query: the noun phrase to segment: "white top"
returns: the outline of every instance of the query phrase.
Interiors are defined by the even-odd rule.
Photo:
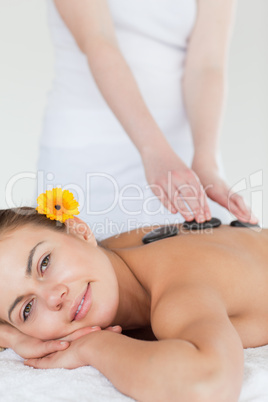
[[[177,222],[183,220],[181,216],[170,214],[148,188],[141,158],[137,150],[103,98],[93,78],[86,57],[80,50],[73,37],[60,16],[52,0],[48,0],[48,22],[51,32],[55,50],[55,76],[52,89],[49,95],[40,147],[40,154],[38,167],[42,174],[44,188],[39,193],[51,187],[60,185],[75,193],[80,205],[80,217],[90,224],[91,228],[99,238],[132,229],[142,222],[146,224],[163,224]],[[114,23],[119,46],[137,82],[143,97],[151,113],[174,150],[185,163],[190,166],[193,154],[193,143],[189,125],[184,107],[181,83],[189,39],[194,25],[197,11],[196,0],[107,0]],[[218,205],[214,207],[210,204],[212,215],[220,217],[224,215],[218,210],[223,208]]]
[[[187,122],[183,105],[181,82],[188,42],[196,17],[196,0],[107,0],[114,23],[119,46],[136,79],[144,99],[154,117],[167,137],[171,134],[169,128],[176,126],[176,136],[188,136],[184,129]],[[93,142],[126,141],[128,137],[106,103],[96,85],[87,62],[87,58],[80,50],[76,43],[74,38],[59,14],[52,0],[47,0],[48,6],[48,21],[55,49],[55,76],[52,90],[49,95],[41,145],[50,146],[60,146],[73,147],[87,145]]]

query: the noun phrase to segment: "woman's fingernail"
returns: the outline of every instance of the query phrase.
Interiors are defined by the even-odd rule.
[[[91,331],[93,332],[102,330],[101,329],[101,327],[99,326],[93,326],[95,327],[91,327]]]
[[[59,343],[62,345],[66,345],[70,344],[66,341],[63,341]]]

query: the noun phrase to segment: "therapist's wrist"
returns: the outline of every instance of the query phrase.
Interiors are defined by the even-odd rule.
[[[171,152],[175,152],[173,150],[163,135],[163,138],[160,137],[155,139],[149,143],[146,143],[141,146],[139,151],[141,156],[143,160],[147,158],[149,156],[154,155],[157,159],[157,157],[161,157],[161,155],[167,155]]]
[[[203,167],[203,168],[208,167],[214,170],[218,170],[219,166],[218,165],[218,154],[215,152],[207,150],[203,150],[199,149],[200,150],[195,151],[192,162],[192,168]]]

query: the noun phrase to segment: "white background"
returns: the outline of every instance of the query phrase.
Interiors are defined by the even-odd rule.
[[[7,208],[6,189],[11,178],[20,173],[35,172],[38,153],[38,142],[42,126],[42,121],[46,100],[46,95],[50,88],[53,77],[53,51],[46,22],[46,0],[0,0],[0,133],[1,137],[0,176],[0,208]],[[221,146],[226,173],[230,186],[240,182],[241,188],[246,185],[248,189],[242,192],[264,226],[268,227],[268,108],[268,0],[239,0],[238,4],[229,60],[229,91],[221,137]],[[34,179],[22,179],[13,188],[13,199],[17,205],[34,204],[35,183]],[[262,184],[255,179],[251,184],[259,186],[250,188],[250,175],[262,171]]]

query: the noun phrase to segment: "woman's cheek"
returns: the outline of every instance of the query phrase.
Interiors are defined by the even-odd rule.
[[[66,330],[57,322],[50,320],[41,319],[43,320],[39,323],[34,323],[34,325],[28,329],[27,328],[28,335],[44,340],[56,339],[61,337],[65,335]]]

